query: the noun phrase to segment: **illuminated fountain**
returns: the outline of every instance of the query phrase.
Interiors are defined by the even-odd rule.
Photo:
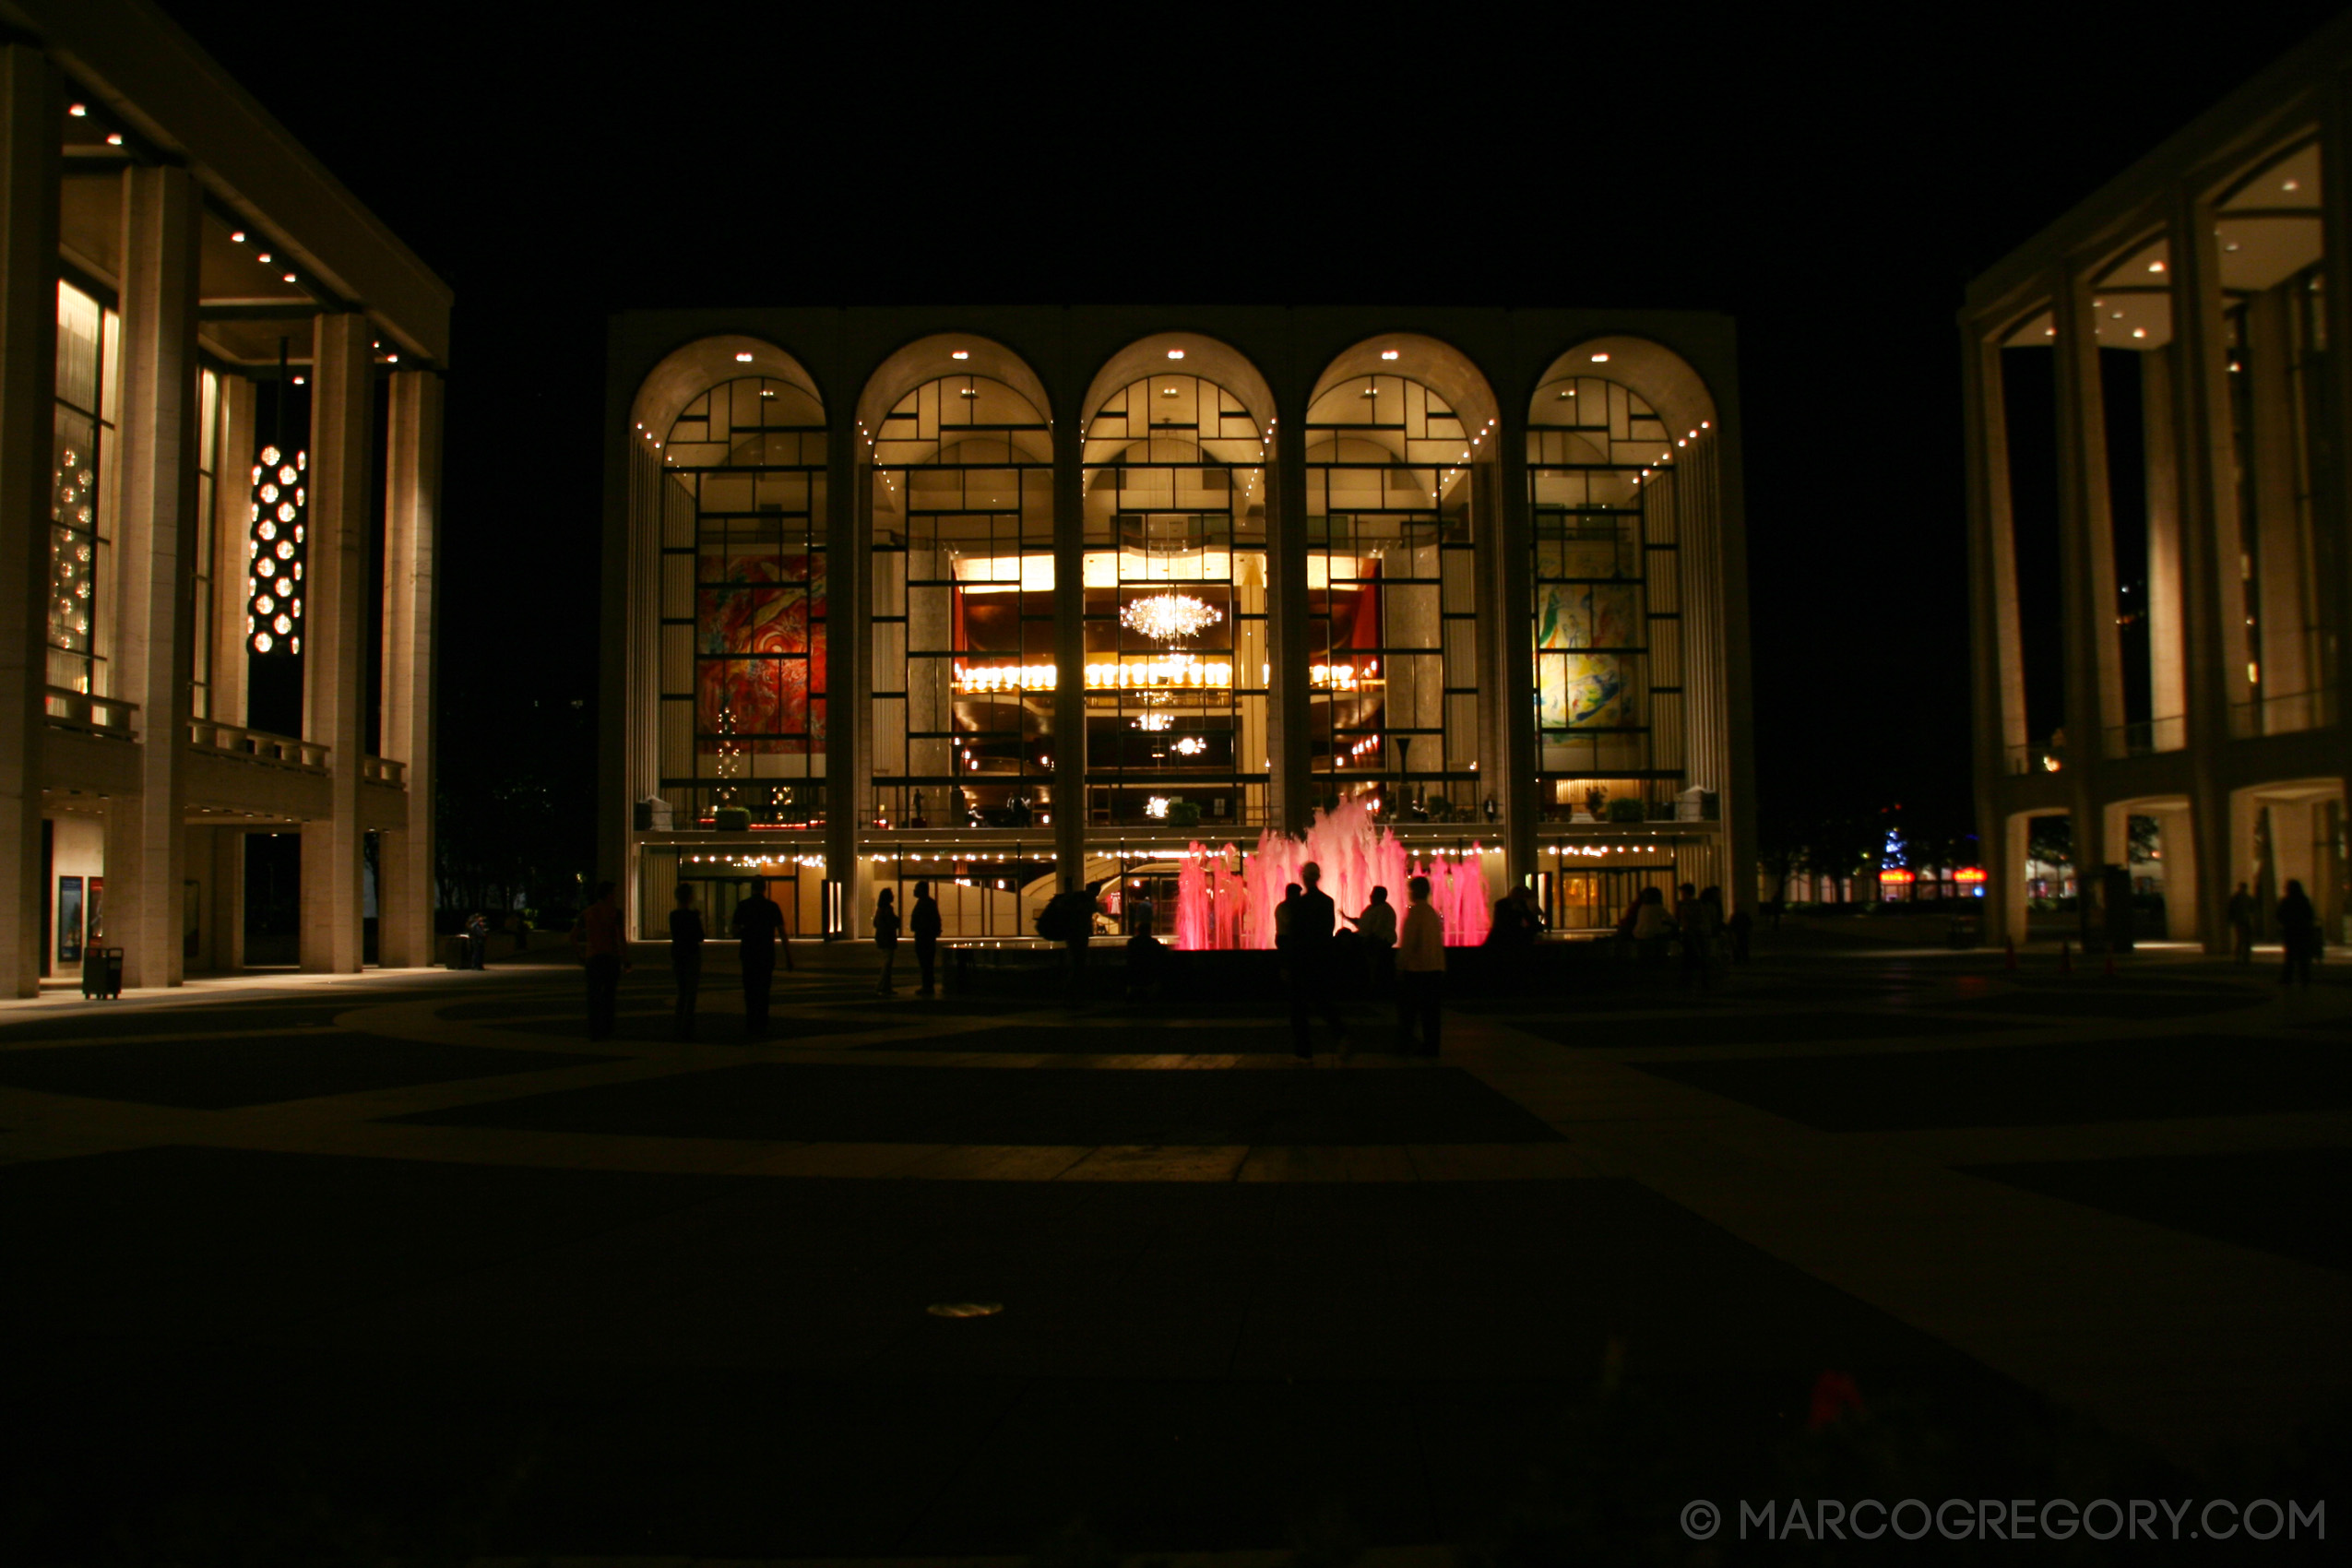
[[[1478,945],[1487,935],[1491,920],[1479,845],[1459,856],[1435,849],[1417,861],[1361,802],[1350,800],[1329,813],[1317,812],[1303,840],[1265,831],[1253,853],[1240,853],[1229,843],[1220,853],[1194,843],[1179,872],[1174,946],[1183,951],[1274,947],[1275,912],[1288,883],[1303,882],[1299,869],[1311,861],[1322,869],[1321,885],[1342,915],[1358,914],[1370,903],[1372,887],[1384,885],[1401,922],[1408,902],[1406,885],[1410,874],[1427,875],[1431,885],[1431,902],[1443,920],[1447,946]]]

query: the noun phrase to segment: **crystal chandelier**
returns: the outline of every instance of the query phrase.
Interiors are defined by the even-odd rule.
[[[1188,639],[1222,619],[1221,612],[1199,599],[1170,591],[1128,602],[1121,611],[1121,621],[1127,628],[1156,641],[1171,642]]]

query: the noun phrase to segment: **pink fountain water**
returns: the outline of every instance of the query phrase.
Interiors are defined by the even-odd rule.
[[[1229,843],[1219,853],[1194,842],[1179,873],[1174,945],[1182,950],[1270,948],[1274,946],[1275,909],[1288,883],[1302,881],[1299,869],[1311,861],[1321,868],[1321,885],[1343,915],[1358,914],[1370,903],[1372,887],[1384,885],[1401,917],[1408,901],[1405,883],[1411,874],[1428,875],[1431,885],[1431,902],[1443,919],[1447,945],[1476,945],[1484,940],[1491,924],[1479,847],[1474,843],[1466,856],[1433,849],[1417,861],[1360,802],[1349,801],[1329,813],[1317,812],[1303,840],[1266,831],[1253,853],[1238,853]]]

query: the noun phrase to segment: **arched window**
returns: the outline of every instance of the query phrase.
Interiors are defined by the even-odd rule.
[[[804,825],[825,813],[823,750],[827,727],[826,632],[829,589],[824,517],[826,438],[823,410],[812,394],[789,381],[751,374],[721,383],[687,404],[662,442],[659,630],[661,788],[684,822],[774,825]]]
[[[1682,782],[1682,667],[1677,557],[1681,533],[1676,443],[1659,414],[1625,386],[1593,375],[1554,378],[1537,390],[1530,412],[1527,455],[1533,530],[1533,629],[1539,807],[1545,820],[1608,820],[1610,814],[1645,816],[1670,802]]]
[[[871,432],[873,590],[872,785],[875,826],[1028,827],[1048,822],[1052,809],[1054,664],[1051,436],[1046,415],[1021,391],[986,374],[964,374],[932,380],[903,395]]]
[[[1337,381],[1311,404],[1306,427],[1311,767],[1322,797],[1370,796],[1404,820],[1462,820],[1479,815],[1487,793],[1480,778],[1473,499],[1478,469],[1470,458],[1475,430],[1429,386],[1394,374],[1362,374]]]
[[[1164,372],[1139,379],[1110,394],[1087,423],[1084,594],[1087,821],[1100,825],[1253,826],[1265,821],[1267,767],[1267,577],[1263,438],[1257,422],[1232,391],[1197,375]]]

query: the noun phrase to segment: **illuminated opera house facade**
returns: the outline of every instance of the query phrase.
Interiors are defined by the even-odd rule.
[[[657,938],[681,879],[722,920],[754,873],[770,876],[796,933],[862,932],[879,888],[933,881],[951,936],[1027,935],[1039,900],[1076,880],[1149,891],[1193,845],[1249,847],[1342,801],[1360,802],[1416,853],[1477,864],[1493,892],[1530,880],[1559,930],[1606,926],[1644,884],[1716,883],[1737,900],[1753,886],[1742,529],[1731,324],[1713,315],[1472,310],[1009,308],[947,311],[877,307],[630,313],[613,322],[608,400],[600,870],[625,888],[634,935]]]

